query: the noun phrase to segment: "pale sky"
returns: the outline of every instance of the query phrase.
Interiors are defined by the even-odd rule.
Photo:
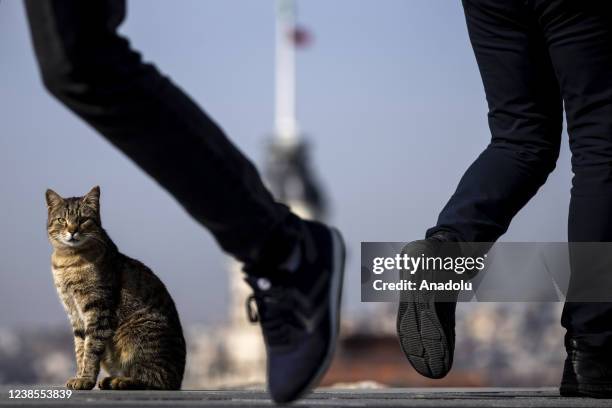
[[[408,241],[422,237],[454,189],[462,173],[489,140],[484,93],[467,35],[460,1],[441,0],[301,0],[298,20],[313,32],[314,45],[298,55],[298,114],[301,127],[311,139],[316,170],[333,202],[331,222],[343,230],[349,249],[345,303],[349,317],[371,306],[359,303],[359,245],[361,241]],[[225,321],[228,292],[225,258],[208,233],[188,216],[176,202],[151,179],[44,91],[36,70],[21,0],[2,0],[0,10],[0,326],[22,326],[66,322],[52,283],[49,260],[51,250],[46,238],[44,192],[48,186],[65,195],[80,195],[97,183],[102,187],[102,211],[105,227],[123,252],[146,263],[165,281],[186,324]],[[273,65],[274,17],[272,0],[134,0],[128,2],[128,18],[121,31],[130,37],[133,46],[190,94],[218,122],[237,145],[259,165],[273,122]],[[521,212],[503,239],[510,241],[565,241],[570,178],[567,140],[565,136],[558,167],[538,196]]]

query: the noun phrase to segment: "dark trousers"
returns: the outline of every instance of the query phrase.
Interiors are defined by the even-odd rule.
[[[463,0],[469,34],[484,85],[489,108],[488,119],[492,137],[491,142],[465,173],[452,197],[441,213],[436,226],[428,231],[428,237],[439,230],[447,231],[460,240],[491,242],[497,240],[507,229],[513,217],[528,201],[546,180],[558,157],[562,127],[562,113],[565,106],[572,160],[573,176],[569,214],[568,237],[570,242],[612,242],[612,8],[609,1],[589,0],[578,1],[566,0]],[[570,336],[595,345],[612,341],[612,303],[566,303],[561,321]]]
[[[48,90],[75,113],[98,131],[109,141],[123,152],[176,198],[194,218],[210,230],[223,249],[245,262],[255,262],[263,258],[281,257],[297,238],[299,220],[283,205],[276,202],[264,186],[256,169],[227,138],[222,131],[190,98],[152,65],[144,63],[138,53],[130,48],[129,41],[117,34],[117,28],[125,18],[125,0],[100,0],[92,1],[70,0],[26,0],[26,8],[34,47],[44,83]]]

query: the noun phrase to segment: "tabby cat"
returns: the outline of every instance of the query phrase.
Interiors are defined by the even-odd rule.
[[[99,202],[100,189],[96,186],[83,197],[62,198],[52,190],[45,191],[48,210],[48,237],[53,247],[52,262],[53,279],[61,300],[67,312],[74,334],[77,374],[67,382],[66,387],[77,390],[87,390],[94,388],[101,366],[111,375],[99,381],[98,386],[102,389],[180,389],[185,367],[185,343],[179,318],[173,301],[164,285],[147,266],[120,253],[101,225]]]

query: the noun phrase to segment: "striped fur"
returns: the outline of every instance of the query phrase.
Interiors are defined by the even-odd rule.
[[[103,389],[180,389],[184,371],[186,350],[181,325],[174,303],[164,285],[149,268],[143,264],[120,253],[101,225],[99,206],[100,187],[95,187],[83,197],[63,198],[51,190],[47,190],[46,197],[48,212],[48,236],[53,247],[52,262],[53,280],[73,328],[77,369],[76,376],[68,380],[66,387],[73,389],[90,389],[94,387],[101,367],[111,375],[99,381],[98,386]]]

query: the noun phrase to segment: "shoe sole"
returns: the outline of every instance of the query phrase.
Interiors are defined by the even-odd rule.
[[[563,397],[579,397],[581,394],[578,392],[577,385],[573,384],[570,385],[562,384],[559,389],[560,395]]]
[[[408,299],[400,301],[397,318],[397,331],[401,349],[415,370],[424,376],[434,379],[442,378],[450,371],[452,364],[451,350],[442,326],[435,310],[435,294],[427,291],[408,291],[403,295]]]
[[[596,386],[584,384],[561,384],[559,391],[562,397],[580,397],[603,398],[612,398],[612,387],[608,386]]]
[[[346,252],[343,238],[338,230],[329,226],[333,248],[333,259],[332,276],[330,288],[330,300],[335,298],[336,302],[331,301],[330,318],[330,332],[332,335],[329,346],[323,361],[319,369],[313,378],[302,391],[295,396],[291,401],[299,399],[311,392],[319,383],[329,367],[333,359],[337,341],[340,325],[340,313],[343,283],[344,279],[344,271]]]

